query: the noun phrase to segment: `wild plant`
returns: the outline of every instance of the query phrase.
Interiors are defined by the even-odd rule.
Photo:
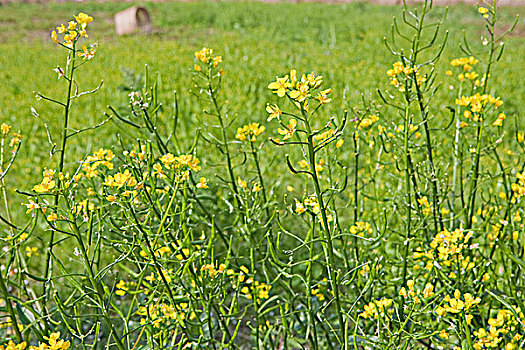
[[[158,89],[159,79],[147,69],[143,79],[133,79],[125,97],[127,103],[109,105],[100,124],[79,129],[71,128],[75,104],[103,87],[82,91],[76,73],[78,69],[89,69],[89,61],[96,58],[96,45],[84,45],[91,16],[81,13],[52,32],[52,40],[65,51],[65,66],[54,69],[64,87],[64,100],[38,93],[36,98],[56,105],[63,111],[59,139],[49,130],[51,166],[44,168],[41,181],[18,192],[26,196],[27,218],[21,224],[11,214],[5,179],[20,149],[22,136],[4,123],[1,128],[0,159],[5,232],[0,283],[2,323],[0,349],[412,349],[519,349],[525,347],[522,278],[524,248],[521,197],[525,195],[525,170],[521,162],[525,133],[509,128],[504,99],[498,95],[492,74],[503,53],[503,40],[516,24],[501,32],[496,1],[475,8],[487,30],[479,43],[465,36],[460,46],[465,55],[443,63],[449,32],[443,31],[448,9],[437,10],[444,16],[437,19],[432,1],[425,0],[417,10],[404,3],[401,22],[394,18],[391,37],[384,40],[393,57],[392,67],[385,67],[384,82],[372,95],[363,93],[361,101],[348,101],[348,110],[338,110],[331,102],[339,97],[321,75],[291,69],[268,83],[268,104],[245,123],[231,109],[222,87],[229,79],[222,57],[206,46],[194,54],[192,99],[204,108],[194,135],[181,137],[180,91],[173,95],[173,103],[163,104]],[[84,159],[70,159],[68,140],[113,121],[124,130],[117,143],[86,152]],[[438,105],[435,96],[443,94],[449,98],[450,106]],[[269,159],[269,148],[280,150],[279,160]],[[46,117],[33,108],[32,113],[45,122]]]

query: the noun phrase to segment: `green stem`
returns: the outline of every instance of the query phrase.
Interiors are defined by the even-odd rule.
[[[322,221],[321,225],[324,235],[324,240],[323,245],[327,267],[328,276],[334,293],[336,310],[338,317],[341,336],[340,343],[344,343],[344,321],[339,292],[339,286],[338,277],[334,270],[335,265],[335,256],[330,229],[328,222],[328,218],[319,179],[315,169],[316,161],[312,131],[306,112],[302,110],[304,118],[304,122],[306,129],[308,148],[308,152],[307,152],[310,169],[312,169],[311,174],[319,206],[321,211]]]
[[[62,136],[59,162],[58,167],[58,173],[62,173],[63,171],[65,159],[65,152],[67,141],[67,131],[69,119],[69,114],[71,101],[71,97],[73,86],[75,66],[75,43],[69,54],[68,59],[70,66],[69,76],[67,77],[68,81],[68,85],[66,101],[64,108],[64,116],[62,130]],[[44,275],[45,282],[43,282],[43,291],[42,289],[43,301],[42,303],[43,307],[44,315],[48,315],[48,312],[46,304],[48,297],[48,282],[51,269],[51,259],[54,243],[55,231],[51,230],[47,251]],[[59,196],[59,190],[61,185],[61,181],[59,177],[57,184],[57,191],[54,197],[54,212],[58,212]],[[48,327],[46,321],[46,330]]]

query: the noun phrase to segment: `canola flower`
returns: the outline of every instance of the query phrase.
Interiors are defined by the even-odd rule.
[[[500,97],[496,97],[496,98],[489,94],[482,94],[478,93],[471,96],[463,96],[455,100],[455,104],[466,108],[464,109],[463,115],[466,119],[471,120],[477,122],[482,120],[482,115],[485,111],[488,106],[493,106],[495,110],[502,106],[503,102]],[[504,120],[506,118],[503,114],[500,119]]]
[[[222,61],[222,56],[214,56],[213,49],[204,47],[200,50],[195,52],[195,57],[197,61],[194,66],[194,70],[197,72],[202,72],[202,66],[197,63],[202,63],[207,65],[210,69],[213,68],[217,68]]]
[[[430,283],[426,283],[425,287],[422,293],[419,288],[415,290],[415,282],[413,279],[409,279],[406,284],[408,288],[402,287],[399,293],[404,299],[411,298],[414,303],[417,304],[421,303],[421,295],[425,299],[429,299],[435,295],[434,290],[434,286]]]
[[[498,310],[496,317],[490,318],[488,320],[488,329],[484,328],[480,328],[476,331],[474,333],[476,340],[472,347],[476,350],[491,349],[518,350],[520,346],[521,341],[525,335],[525,328],[522,323],[517,320],[516,315],[522,320],[525,318],[524,314],[518,306],[512,306],[513,310]]]
[[[323,84],[323,77],[317,75],[313,72],[308,74],[303,74],[299,80],[297,77],[297,71],[293,68],[288,76],[280,77],[276,77],[276,80],[268,85],[268,89],[271,89],[278,97],[282,97],[286,96],[301,106],[307,106],[303,103],[310,99],[316,99],[321,104],[326,104],[332,101],[328,96],[332,91],[330,88],[320,91],[315,97],[311,94]]]
[[[254,142],[256,141],[256,137],[260,135],[265,131],[265,127],[260,125],[259,123],[249,123],[251,124],[244,125],[244,126],[237,129],[236,138],[241,141],[247,141]]]
[[[470,260],[469,256],[466,256],[466,252],[476,247],[470,244],[470,241],[473,235],[472,231],[465,232],[463,229],[459,228],[452,231],[444,230],[435,235],[431,243],[430,244],[431,250],[421,251],[414,251],[413,259],[426,261],[425,267],[429,272],[435,264],[437,264],[442,267],[449,267],[451,268],[458,267],[467,271],[472,269],[475,267],[475,263]],[[456,273],[452,271],[450,277],[455,277]]]
[[[387,70],[386,74],[390,77],[390,85],[396,88],[401,92],[406,92],[405,83],[407,81],[412,81],[415,76],[415,81],[418,86],[420,86],[426,81],[426,77],[420,74],[419,67],[410,67],[405,65],[407,64],[400,61],[398,61],[393,64],[392,68]]]
[[[92,155],[87,156],[85,161],[82,164],[82,168],[84,175],[88,178],[92,178],[98,175],[101,170],[98,168],[104,167],[109,170],[113,170],[113,165],[112,161],[116,155],[110,150],[101,148]]]
[[[55,171],[56,170],[49,169],[47,169],[43,171],[43,179],[41,183],[37,185],[33,186],[33,190],[38,193],[43,193],[50,192],[54,187],[55,189],[56,183],[54,179]]]
[[[349,230],[351,234],[356,235],[360,237],[364,237],[366,233],[366,235],[370,235],[373,233],[372,226],[367,222],[356,222],[355,224],[351,226]]]
[[[47,341],[39,343],[39,346],[30,346],[28,347],[26,342],[22,342],[17,344],[10,340],[6,345],[0,345],[0,350],[62,350],[68,350],[71,345],[70,341],[66,341],[60,338],[62,334],[59,332],[55,332],[43,337]]]
[[[68,22],[67,26],[62,24],[55,29],[51,34],[51,38],[55,43],[66,47],[72,49],[78,40],[84,37],[88,37],[87,30],[88,25],[93,21],[93,17],[81,12],[78,15],[74,16],[75,20]],[[96,49],[95,51],[96,44],[89,47],[83,46],[81,51],[79,53],[79,57],[86,59],[91,59],[95,55]],[[62,35],[62,40],[58,37]]]
[[[296,204],[295,212],[300,215],[308,211],[312,214],[316,216],[319,221],[322,222],[322,217],[321,208],[319,203],[315,194],[314,194],[304,199],[304,202],[301,202],[295,199],[295,206]],[[330,213],[327,213],[327,220],[330,224],[334,219]]]
[[[138,315],[143,316],[140,320],[140,324],[144,325],[150,322],[154,328],[160,328],[165,325],[169,325],[173,323],[183,325],[188,313],[188,303],[182,303],[174,305],[163,303],[153,303],[146,306],[141,306],[137,312]],[[190,319],[194,319],[196,316],[193,311],[190,315]]]
[[[293,136],[297,129],[297,120],[293,118],[292,117],[287,125],[283,128],[278,128],[278,133],[284,136],[282,140],[286,140],[292,137]]]
[[[468,312],[476,306],[481,302],[481,298],[475,297],[470,293],[466,293],[462,294],[457,288],[454,292],[453,296],[446,295],[443,300],[443,304],[436,308],[435,313],[440,316],[446,316],[447,313],[456,314],[464,313],[467,324],[470,324],[473,316]]]
[[[185,155],[175,156],[170,153],[161,156],[160,160],[164,166],[168,169],[173,169],[177,170],[186,169],[196,172],[200,171],[201,167],[199,166],[200,160],[196,157],[192,155]]]
[[[382,319],[386,321],[390,319],[394,311],[391,307],[393,303],[392,299],[384,298],[380,298],[382,299],[372,301],[364,306],[364,311],[358,315],[361,317],[367,319],[371,318],[376,319]]]

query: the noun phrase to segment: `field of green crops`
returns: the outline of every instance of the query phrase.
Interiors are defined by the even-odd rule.
[[[108,105],[126,105],[128,97],[121,87],[129,83],[122,72],[133,72],[143,77],[146,63],[151,74],[160,73],[159,92],[166,100],[164,108],[168,116],[172,111],[172,93],[177,90],[180,100],[181,123],[190,141],[196,129],[202,125],[202,107],[193,100],[191,75],[193,52],[204,46],[212,47],[223,55],[225,75],[224,97],[229,100],[229,113],[239,115],[237,124],[263,120],[268,96],[266,86],[275,76],[293,67],[301,71],[315,71],[324,76],[334,91],[334,104],[341,108],[348,108],[357,103],[362,92],[377,100],[376,88],[388,84],[385,73],[393,58],[383,42],[384,36],[391,37],[392,16],[402,17],[400,7],[372,6],[364,3],[342,4],[270,4],[237,2],[147,3],[154,27],[154,34],[122,37],[116,37],[112,15],[134,3],[87,3],[78,4],[15,5],[0,7],[0,45],[2,54],[0,58],[0,117],[25,136],[19,164],[15,164],[16,179],[21,186],[41,172],[41,167],[48,162],[48,139],[43,125],[47,125],[51,133],[56,132],[60,121],[51,105],[35,100],[35,92],[45,92],[50,96],[62,97],[63,92],[53,69],[65,61],[49,37],[51,30],[71,17],[71,13],[81,11],[95,15],[90,37],[99,44],[97,58],[80,75],[79,80],[85,89],[95,88],[103,79],[105,84],[96,97],[87,97],[76,109],[72,118],[73,127],[83,127],[104,121]],[[503,61],[497,66],[498,92],[508,97],[510,114],[517,114],[523,106],[525,53],[524,27],[520,25],[521,32],[508,38]],[[483,24],[478,21],[475,7],[455,6],[450,9],[446,25],[450,33],[448,45],[437,69],[443,74],[448,68],[448,60],[461,54],[458,44],[463,32],[476,39],[483,34]],[[82,138],[73,141],[74,152],[81,157],[100,146],[101,139],[106,146],[117,142],[116,135],[131,132],[109,123],[96,133],[86,133]],[[521,12],[522,8],[502,8],[502,27],[511,26],[515,14]],[[453,103],[445,93],[438,96],[441,107]],[[446,9],[438,7],[432,15],[438,18]],[[40,120],[31,115],[31,105],[37,110]],[[442,91],[449,89],[444,83]]]
[[[429,1],[416,6],[378,6],[360,2],[344,4],[231,2],[100,2],[0,5],[0,264],[0,350],[138,349],[378,349],[515,350],[525,348],[525,206],[521,197],[525,196],[525,25],[516,15],[525,15],[525,8],[495,8],[496,3],[432,8]],[[152,21],[152,32],[117,37],[112,16],[132,5],[146,6]],[[97,42],[95,57],[86,60],[84,45]],[[52,31],[60,32],[56,44],[51,38]]]

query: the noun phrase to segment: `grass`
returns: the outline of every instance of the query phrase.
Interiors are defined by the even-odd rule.
[[[112,15],[134,3],[87,3],[19,4],[0,7],[0,49],[4,54],[0,56],[0,118],[20,130],[25,137],[19,163],[13,171],[17,173],[15,187],[24,188],[27,181],[31,183],[49,157],[46,148],[48,141],[43,124],[47,124],[52,135],[56,132],[56,111],[49,104],[36,101],[33,91],[42,91],[53,97],[61,87],[52,68],[62,64],[49,37],[50,30],[70,17],[72,13],[83,11],[94,15],[90,39],[99,42],[98,58],[81,75],[82,88],[93,88],[104,78],[104,86],[97,96],[85,98],[73,115],[73,126],[80,127],[103,121],[107,104],[124,105],[127,98],[120,88],[122,84],[122,67],[142,74],[147,63],[151,72],[162,71],[159,88],[162,95],[167,97],[176,89],[180,95],[183,126],[190,141],[203,116],[199,105],[191,104],[191,75],[189,71],[193,63],[193,52],[203,46],[212,47],[225,58],[226,84],[224,96],[231,100],[230,113],[237,114],[239,125],[246,121],[264,120],[264,107],[269,98],[266,85],[274,76],[294,67],[302,71],[316,70],[334,87],[337,106],[350,106],[358,101],[360,94],[370,92],[376,98],[373,90],[378,85],[387,83],[382,74],[393,61],[383,42],[383,36],[390,31],[393,7],[374,6],[363,3],[341,4],[278,4],[213,2],[171,3],[147,3],[154,29],[154,34],[116,37],[112,21]],[[509,114],[516,114],[523,109],[523,100],[525,73],[520,67],[524,66],[525,41],[520,37],[510,37],[504,60],[499,66],[497,77],[514,77],[497,82],[498,93],[507,97]],[[473,7],[455,6],[449,10],[450,43],[457,42],[464,30],[475,38],[483,29]],[[81,157],[101,144],[99,139],[88,133],[71,148]],[[128,132],[108,123],[98,134],[109,144],[116,143],[116,134]],[[503,9],[504,22],[510,24],[514,13],[524,12],[520,7]],[[447,59],[461,54],[458,47],[448,45],[445,54]],[[38,111],[40,120],[30,114],[30,105]],[[437,69],[446,70],[447,61],[443,60]],[[442,105],[452,103],[443,96]],[[166,106],[167,115],[172,111],[172,106]]]

